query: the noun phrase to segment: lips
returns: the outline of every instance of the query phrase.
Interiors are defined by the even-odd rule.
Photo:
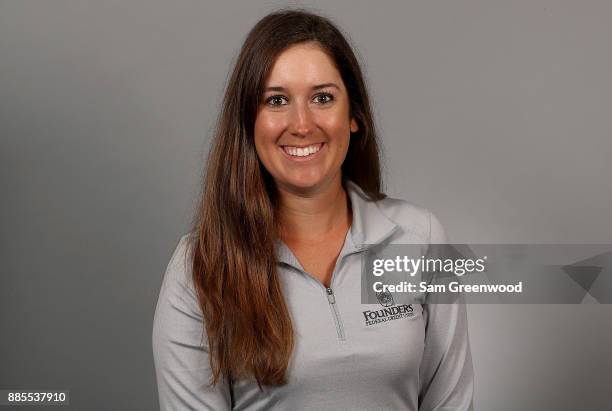
[[[281,146],[281,150],[290,158],[293,160],[297,160],[301,161],[309,159],[316,157],[317,153],[324,147],[324,143],[318,143],[305,146],[291,146],[287,145]]]

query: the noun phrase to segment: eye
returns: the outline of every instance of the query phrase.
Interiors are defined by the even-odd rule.
[[[334,100],[334,96],[332,94],[328,93],[321,93],[315,96],[315,102],[317,102],[317,104],[325,104],[329,103]]]
[[[284,99],[286,102],[286,98],[284,96],[280,95],[275,95],[266,99],[266,104],[270,105],[271,106],[278,106],[285,105],[281,103]]]

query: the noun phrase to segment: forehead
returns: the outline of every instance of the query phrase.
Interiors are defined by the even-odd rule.
[[[290,87],[309,86],[322,83],[331,82],[342,83],[341,75],[336,67],[334,62],[324,50],[317,43],[304,43],[291,46],[285,50],[276,58],[266,82],[266,86],[279,86]]]

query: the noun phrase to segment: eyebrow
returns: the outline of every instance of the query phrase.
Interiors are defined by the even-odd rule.
[[[339,86],[334,83],[323,83],[325,84],[320,84],[312,87],[312,90],[318,90],[323,88],[332,87],[336,88],[336,89],[340,90]],[[265,91],[274,91],[283,92],[287,90],[284,87],[280,86],[272,86],[266,88]]]

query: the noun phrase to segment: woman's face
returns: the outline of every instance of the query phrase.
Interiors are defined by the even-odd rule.
[[[340,169],[348,150],[350,133],[359,130],[356,121],[349,116],[349,98],[340,74],[329,56],[315,43],[305,43],[291,46],[278,56],[267,79],[264,94],[259,104],[255,122],[254,138],[258,157],[280,188],[290,192],[309,191],[324,187],[340,175]]]

